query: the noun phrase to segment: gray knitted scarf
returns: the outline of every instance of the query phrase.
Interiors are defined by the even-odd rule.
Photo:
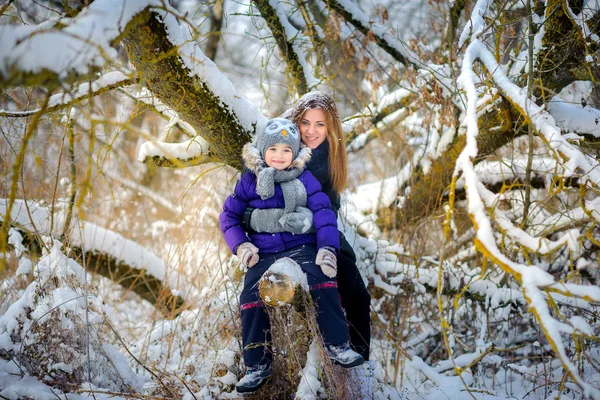
[[[279,183],[282,189],[285,205],[285,209],[284,214],[293,213],[297,206],[306,207],[307,196],[306,189],[302,183],[297,178],[303,172],[303,168],[293,168],[285,170],[280,170],[270,167],[266,167],[257,174],[257,192],[263,200],[267,199],[273,196],[275,192],[275,183]]]

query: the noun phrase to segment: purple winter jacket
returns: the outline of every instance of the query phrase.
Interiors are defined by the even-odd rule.
[[[329,246],[339,251],[339,235],[337,227],[337,218],[331,207],[331,203],[328,196],[322,190],[320,184],[312,174],[305,170],[298,177],[305,187],[307,194],[307,206],[313,213],[313,222],[316,233],[294,234],[288,232],[276,233],[254,233],[246,234],[241,225],[244,211],[248,206],[260,209],[285,208],[283,193],[280,185],[275,183],[275,192],[273,196],[264,200],[256,193],[256,175],[253,171],[246,173],[238,182],[234,191],[226,200],[219,218],[221,231],[230,250],[235,254],[238,246],[242,243],[250,241],[258,248],[260,253],[278,253],[305,244],[316,244],[318,248]]]

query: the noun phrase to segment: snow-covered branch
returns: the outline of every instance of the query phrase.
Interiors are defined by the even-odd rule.
[[[88,270],[96,271],[127,287],[131,283],[131,289],[147,300],[155,304],[160,298],[159,294],[175,300],[173,304],[180,306],[184,303],[184,299],[177,295],[173,295],[170,288],[176,288],[181,286],[181,282],[173,271],[156,255],[135,242],[127,239],[115,232],[100,227],[90,222],[72,219],[66,240],[80,257],[86,257]],[[27,233],[58,238],[65,232],[65,215],[61,212],[56,212],[51,216],[52,211],[33,202],[26,202],[22,200],[16,200],[11,212],[10,220],[12,225]],[[8,200],[0,199],[0,219],[5,220]]]
[[[187,26],[179,24],[174,11],[162,0],[134,0],[125,2],[114,0],[97,0],[73,18],[50,21],[38,26],[0,25],[0,35],[3,39],[0,45],[0,87],[15,85],[55,87],[80,78],[108,65],[118,56],[115,44],[122,40],[136,69],[136,75],[144,77],[143,84],[158,98],[211,144],[211,150],[218,158],[235,167],[241,167],[239,156],[242,147],[256,131],[262,129],[266,119],[256,107],[237,93],[233,85],[201,51]],[[71,100],[57,100],[57,104],[67,105]],[[90,95],[80,87],[81,96]]]
[[[185,167],[198,165],[218,161],[209,151],[208,143],[197,137],[182,143],[150,142],[144,143],[140,149],[138,157],[138,161],[145,163],[150,163],[165,167]]]
[[[0,25],[0,87],[20,85],[29,85],[33,86],[44,85],[57,86],[57,80],[66,81],[81,76],[85,76],[106,66],[110,61],[118,58],[117,50],[113,47],[115,42],[125,31],[130,21],[141,12],[149,7],[163,5],[161,0],[134,0],[124,2],[120,0],[103,0],[92,3],[74,18],[63,18],[48,21],[43,24],[30,26]]]
[[[581,30],[582,36],[587,40],[595,42],[596,44],[600,44],[600,39],[598,35],[592,31],[588,25],[588,23],[592,17],[594,17],[600,10],[600,2],[597,0],[592,0],[587,2],[584,6],[582,11],[577,15],[573,12],[567,1],[564,6],[569,16],[577,25]]]
[[[180,26],[174,15],[165,12],[160,15],[147,11],[138,25],[132,26],[124,37],[124,41],[132,62],[144,77],[147,88],[163,103],[173,110],[210,144],[212,153],[224,162],[237,168],[241,168],[240,152],[242,147],[256,131],[260,131],[266,122],[266,118],[253,104],[239,94],[229,79],[224,76],[214,63],[202,53],[186,26]],[[144,37],[143,42],[138,39]]]
[[[404,88],[401,88],[390,93],[386,93],[376,104],[371,104],[362,111],[358,115],[347,118],[344,124],[344,129],[349,131],[347,134],[347,150],[354,152],[365,146],[369,141],[373,140],[379,127],[388,123],[398,124],[401,120],[409,115],[407,108],[419,98],[414,92]],[[374,128],[362,133],[358,126],[364,123],[365,116],[368,116],[368,121]]]
[[[388,28],[372,20],[355,4],[347,0],[326,0],[326,3],[343,17],[347,22],[351,24],[362,33],[367,36],[373,35],[376,43],[380,47],[396,60],[406,66],[411,65],[418,69],[429,69],[431,68],[421,61],[418,56],[403,43],[389,32]]]
[[[598,183],[598,172],[594,170],[592,161],[564,139],[551,116],[526,97],[524,91],[509,81],[497,64],[494,57],[480,40],[472,40],[466,51],[459,83],[467,93],[467,107],[465,119],[467,127],[466,144],[456,163],[455,176],[462,172],[466,187],[468,211],[475,225],[477,234],[476,245],[481,252],[513,276],[520,283],[528,303],[549,342],[568,373],[586,395],[600,397],[600,391],[583,380],[578,374],[575,366],[568,357],[560,334],[563,324],[556,320],[549,312],[547,301],[541,291],[545,289],[559,290],[563,295],[600,300],[600,287],[557,283],[551,275],[535,266],[528,266],[512,260],[500,251],[496,243],[491,221],[486,212],[486,195],[489,194],[478,178],[471,161],[477,156],[476,138],[478,134],[477,105],[478,94],[475,84],[474,62],[477,58],[484,64],[494,83],[515,106],[519,108],[539,133],[546,139],[546,143],[555,154],[557,162],[564,162],[566,173],[574,174],[576,169],[593,182]],[[504,228],[510,228],[515,235],[522,233],[504,218],[502,222]],[[535,241],[530,245],[543,246],[541,242]],[[569,241],[568,232],[564,240]],[[531,239],[521,235],[521,239]]]
[[[298,95],[303,95],[318,84],[319,80],[315,78],[312,72],[313,67],[309,63],[304,54],[301,47],[302,42],[308,41],[303,34],[291,25],[284,10],[281,2],[273,0],[255,0],[254,3],[262,15],[273,35],[282,55],[288,66],[294,81]]]

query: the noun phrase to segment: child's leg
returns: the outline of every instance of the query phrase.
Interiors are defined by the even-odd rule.
[[[340,298],[336,279],[327,277],[322,271],[319,266],[315,264],[316,252],[316,247],[311,245],[304,245],[295,249],[294,253],[288,256],[298,263],[307,276],[311,296],[315,304],[317,316],[317,321],[320,332],[326,345],[332,344],[337,345],[349,341],[348,325],[344,314],[341,307]]]
[[[271,339],[270,322],[262,301],[258,291],[258,282],[262,276],[274,261],[274,257],[270,256],[259,259],[261,260],[253,267],[248,269],[245,276],[243,289],[240,298],[240,308],[242,320],[242,339],[244,358],[244,362],[246,366],[253,367],[259,364],[263,365],[271,362],[272,356],[269,346]]]

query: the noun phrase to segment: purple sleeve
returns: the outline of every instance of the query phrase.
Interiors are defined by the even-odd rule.
[[[226,199],[223,206],[223,210],[219,217],[220,228],[224,236],[225,241],[234,255],[237,248],[241,243],[250,241],[243,229],[241,225],[243,213],[247,206],[250,198],[248,189],[252,186],[250,183],[254,178],[254,174],[248,173],[243,176],[237,183],[233,194]]]
[[[337,227],[337,219],[335,214],[331,207],[331,203],[329,197],[321,190],[321,186],[317,179],[308,171],[303,174],[303,179],[307,192],[307,206],[313,213],[313,224],[316,231],[317,241],[317,247],[320,248],[326,246],[334,247],[338,252],[340,247],[339,234]]]

